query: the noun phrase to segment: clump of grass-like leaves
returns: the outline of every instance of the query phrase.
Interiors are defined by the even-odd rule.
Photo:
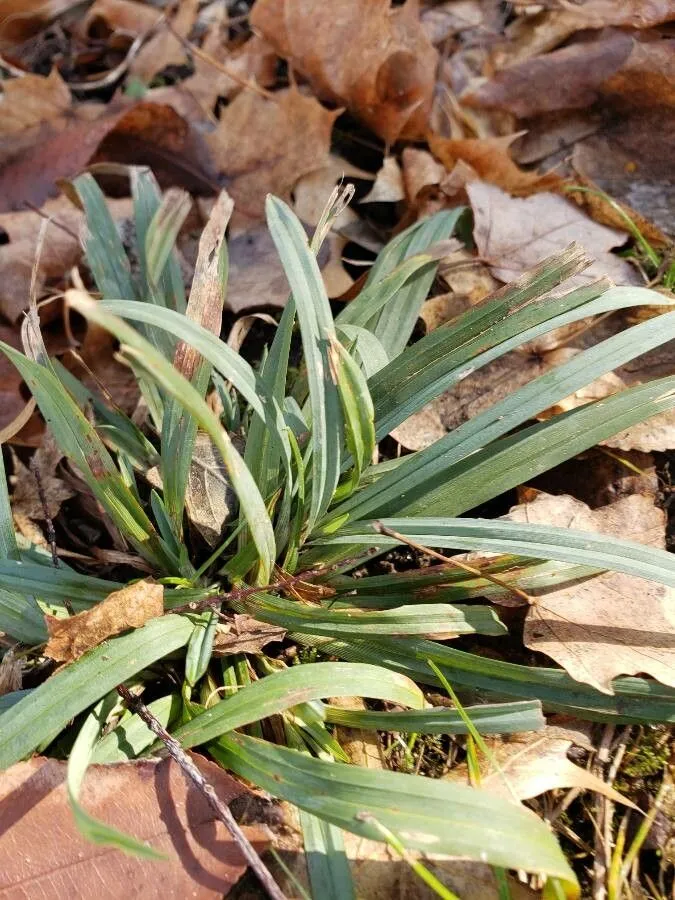
[[[659,301],[644,289],[614,288],[605,280],[550,298],[551,291],[588,264],[582,249],[573,246],[446,325],[408,346],[419,311],[436,272],[435,244],[450,237],[463,210],[441,212],[412,226],[384,247],[358,296],[333,318],[315,256],[332,216],[329,208],[311,243],[289,207],[270,196],[266,217],[292,294],[259,366],[253,367],[218,337],[227,280],[227,198],[220,198],[202,239],[192,292],[186,301],[173,245],[187,208],[173,193],[162,200],[151,174],[137,169],[132,177],[141,277],[134,276],[100,191],[89,174],[74,182],[88,217],[87,257],[101,300],[79,289],[66,294],[71,308],[118,338],[121,355],[135,371],[149,415],[144,431],[46,355],[34,313],[24,329],[25,355],[1,345],[27,382],[57,442],[116,528],[164,586],[164,615],[90,650],[36,688],[0,698],[0,768],[5,768],[50,743],[88,710],[71,755],[71,796],[80,827],[93,838],[125,846],[124,837],[93,825],[77,802],[77,791],[88,762],[113,763],[150,754],[156,738],[130,710],[112,730],[105,728],[117,684],[140,686],[152,666],[153,712],[184,748],[201,747],[224,767],[300,808],[307,842],[350,896],[340,829],[422,851],[454,855],[546,876],[551,896],[577,896],[577,881],[547,825],[528,809],[471,787],[348,764],[331,726],[425,734],[467,733],[466,714],[482,734],[540,728],[542,707],[606,722],[655,722],[673,719],[673,691],[644,678],[617,678],[613,697],[576,682],[558,668],[530,668],[453,649],[446,635],[507,633],[490,604],[474,600],[508,592],[497,575],[508,565],[509,583],[524,590],[545,575],[550,585],[611,568],[673,585],[675,569],[668,556],[652,548],[565,529],[459,516],[643,419],[675,406],[675,377],[645,384],[532,426],[532,418],[596,378],[675,336],[675,312],[644,322],[586,351],[510,395],[424,450],[394,461],[374,462],[378,440],[469,372],[560,326],[620,308]],[[123,586],[78,572],[16,545],[4,482],[0,487],[0,630],[37,653],[47,637],[43,611],[66,617],[68,603],[81,612]],[[211,440],[238,501],[219,545],[207,561],[195,559],[184,517],[190,470],[199,430]],[[397,534],[425,546],[497,551],[483,578],[446,565],[424,573],[351,577],[363,561],[400,543]],[[334,661],[288,664],[262,651],[213,656],[214,641],[237,612],[286,631],[289,641]],[[442,687],[478,689],[503,701],[458,712],[426,705],[420,685]],[[381,710],[346,710],[329,702],[340,695],[386,701]],[[289,369],[290,340],[297,325],[302,340],[303,366]],[[286,744],[275,743],[260,722],[280,715]],[[167,675],[169,669],[184,673],[181,692]],[[220,416],[204,398],[212,391],[220,398]],[[435,586],[434,593],[416,593],[422,584]],[[90,406],[96,428],[82,410]]]

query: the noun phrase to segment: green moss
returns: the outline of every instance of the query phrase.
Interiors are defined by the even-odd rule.
[[[651,726],[641,728],[635,740],[628,749],[620,769],[616,784],[618,790],[629,794],[646,787],[650,779],[661,777],[665,766],[669,758],[671,730],[664,726]]]

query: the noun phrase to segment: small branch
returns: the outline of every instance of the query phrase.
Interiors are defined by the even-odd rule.
[[[277,885],[269,871],[239,826],[228,806],[219,799],[212,785],[208,783],[194,762],[181,746],[179,742],[168,733],[139,697],[135,696],[125,685],[119,685],[116,690],[126,703],[129,709],[138,715],[148,727],[165,745],[169,755],[181,769],[185,777],[190,780],[207,801],[218,818],[224,824],[240,851],[270,897],[274,900],[286,900],[285,896]]]
[[[448,557],[397,532],[385,526],[380,522],[375,522],[374,527],[377,532],[388,536],[420,552],[430,556],[444,563],[458,568],[474,576],[485,579],[499,587],[512,593],[530,605],[536,605],[536,600],[518,587],[493,574],[483,571],[453,557]]]
[[[56,539],[56,534],[51,516],[49,515],[47,500],[39,468],[33,456],[30,462],[30,469],[35,479],[38,495],[43,511],[46,529],[46,534],[52,558],[52,563],[55,568],[60,568]],[[64,606],[70,615],[74,615],[74,609],[70,600],[68,597],[64,597]]]

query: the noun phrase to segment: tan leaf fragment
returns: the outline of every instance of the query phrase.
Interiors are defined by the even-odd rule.
[[[554,729],[546,727],[545,732],[529,732],[503,738],[490,738],[486,739],[493,758],[501,771],[496,770],[491,761],[480,755],[480,765],[482,772],[480,788],[510,800],[527,800],[551,790],[566,788],[575,788],[596,792],[618,803],[635,808],[633,803],[593,773],[573,763],[567,755],[573,744],[572,740],[556,736]]]
[[[328,160],[332,125],[339,112],[326,109],[314,98],[305,96],[295,88],[277,92],[269,100],[251,91],[243,91],[226,107],[214,132],[206,138],[218,166],[230,179],[228,189],[236,204],[235,222],[243,228],[264,218],[264,201],[268,192],[289,200],[292,188],[301,176],[323,166]]]
[[[70,109],[71,103],[70,91],[57,70],[53,69],[47,77],[29,74],[21,78],[3,80],[3,92],[0,104],[0,135],[10,135],[57,118]]]
[[[161,27],[143,47],[130,66],[130,73],[148,82],[152,80],[153,76],[169,66],[174,65],[179,66],[187,62],[187,54],[184,46],[174,34],[167,27]],[[182,0],[176,8],[176,12],[171,21],[171,27],[181,38],[187,38],[197,17],[199,5],[199,0]]]
[[[236,496],[230,481],[222,458],[216,449],[209,435],[203,432],[197,432],[188,479],[188,486],[186,496],[186,510],[190,521],[210,546],[214,547],[219,542],[223,527],[231,516],[236,505]]]
[[[63,619],[45,615],[49,638],[43,654],[57,661],[66,663],[71,662],[108,638],[130,629],[142,627],[148,620],[163,615],[163,587],[149,579],[144,579],[112,593],[106,599],[84,612]]]
[[[14,45],[21,44],[43,29],[50,21],[79,4],[79,0],[0,0],[0,50],[4,50]]]
[[[675,593],[671,588],[630,575],[608,571],[571,588],[543,592],[529,611],[525,626],[524,642],[529,648],[544,653],[564,667],[575,680],[587,683],[604,693],[613,694],[612,679],[620,675],[647,674],[667,685],[675,686]],[[557,526],[607,535],[608,545],[615,536],[660,548],[665,547],[665,516],[649,497],[641,495],[626,497],[609,506],[594,510],[570,496],[554,496],[540,494],[530,503],[512,508],[507,518],[513,521]]]
[[[40,530],[33,525],[33,521],[44,521],[46,516],[52,519],[58,516],[62,503],[74,496],[74,492],[64,480],[56,475],[56,470],[63,456],[52,435],[48,432],[33,457],[33,463],[38,471],[46,508],[44,508],[35,473],[24,465],[16,454],[12,450],[12,460],[14,472],[10,480],[13,489],[11,500],[13,518],[18,531],[36,543],[45,546],[46,541]]]
[[[129,894],[153,900],[217,900],[228,894],[247,867],[224,825],[214,815],[204,796],[187,781],[173,760],[151,760],[89,767],[83,787],[82,803],[93,816],[149,845],[168,858],[164,860],[131,858],[117,849],[91,843],[80,835],[69,807],[65,783],[66,762],[38,757],[17,764],[0,775],[0,857],[4,861],[0,875],[0,894],[7,897],[41,896],[42,900],[61,900],[65,897],[96,897],[100,900],[117,900],[123,885],[129,886]],[[223,803],[254,796],[248,790],[216,765],[197,755],[192,757]],[[244,832],[260,854],[270,844],[267,829],[259,826],[244,826]]]
[[[112,33],[121,33],[136,37],[151,29],[161,18],[162,13],[154,6],[132,0],[95,0],[78,24],[78,32],[85,41],[96,26],[105,25]]]
[[[336,0],[329,4],[318,4],[312,0],[258,0],[252,11],[251,24],[300,72],[307,77],[318,96],[336,104],[345,105],[389,144],[400,138],[419,138],[423,136],[430,110],[436,73],[437,53],[420,25],[418,0],[410,0],[403,6],[392,9],[389,0]]]
[[[5,651],[0,662],[0,696],[20,690],[22,686],[23,663],[21,659],[17,659],[14,654],[14,649],[11,647]]]
[[[402,171],[395,156],[385,156],[381,169],[377,172],[375,181],[369,193],[363,198],[362,203],[385,202],[397,202],[404,199],[406,194],[404,185]]]
[[[543,193],[525,198],[513,198],[493,184],[475,181],[468,184],[467,189],[474,215],[474,237],[480,254],[489,265],[494,276],[505,283],[514,280],[528,268],[566,247],[573,241],[578,241],[595,261],[589,268],[565,282],[564,290],[590,283],[605,275],[620,285],[641,284],[641,278],[635,268],[608,251],[623,244],[628,237],[625,233],[594,222],[573,204],[551,193]]]
[[[272,642],[283,640],[286,634],[286,630],[280,627],[260,622],[248,615],[235,614],[233,626],[227,633],[217,631],[213,646],[214,655],[228,655],[236,653],[244,653],[259,654],[266,645]]]

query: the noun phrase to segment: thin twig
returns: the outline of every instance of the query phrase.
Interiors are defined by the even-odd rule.
[[[164,744],[170,757],[177,763],[186,778],[190,780],[205,798],[218,818],[223,822],[240,851],[270,897],[274,900],[285,900],[285,896],[236,821],[228,806],[219,799],[212,785],[208,783],[194,762],[181,746],[179,742],[169,734],[138,696],[134,695],[125,685],[118,685],[117,690],[128,706]]]
[[[254,81],[249,80],[243,77],[210,55],[178,33],[167,19],[165,26],[171,33],[183,46],[187,50],[201,60],[227,76],[233,81],[241,86],[254,92],[267,99],[276,100],[275,95],[261,87]]]
[[[234,589],[230,592],[217,594],[199,601],[193,601],[184,605],[167,609],[167,613],[176,614],[186,612],[193,613],[217,606],[228,601],[241,601],[253,595],[273,591],[284,590],[300,582],[304,582],[333,572],[362,560],[364,555],[373,555],[377,550],[369,549],[367,553],[326,566],[321,566],[307,570],[295,575],[286,575],[277,581],[261,586],[248,586]]]
[[[373,526],[378,533],[386,535],[420,552],[430,556],[444,563],[458,568],[474,576],[485,579],[499,587],[513,593],[529,605],[536,605],[536,599],[530,596],[526,592],[495,575],[483,571],[453,557],[448,557],[399,533],[376,521]]]

